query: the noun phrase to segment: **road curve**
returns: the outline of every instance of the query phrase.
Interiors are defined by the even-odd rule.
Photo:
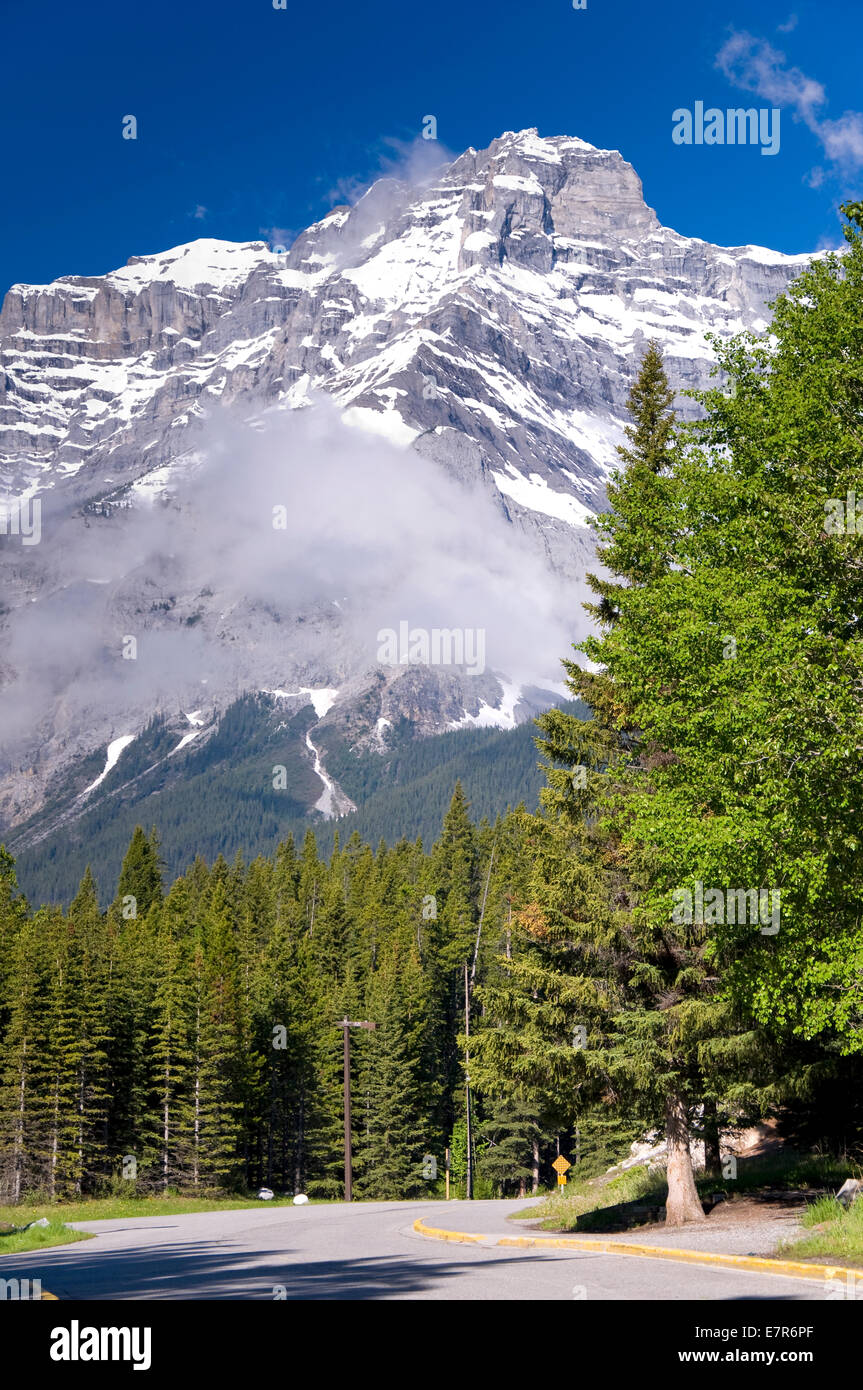
[[[284,1298],[291,1300],[638,1300],[819,1300],[825,1298],[824,1280],[783,1277],[770,1274],[574,1250],[501,1247],[494,1243],[502,1235],[519,1234],[523,1223],[511,1224],[506,1218],[527,1205],[522,1201],[390,1202],[278,1207],[73,1223],[80,1229],[97,1233],[93,1240],[8,1257],[0,1277],[41,1278],[42,1287],[65,1300],[244,1300]],[[479,1246],[432,1240],[412,1229],[418,1217],[431,1226],[486,1233],[490,1241]]]

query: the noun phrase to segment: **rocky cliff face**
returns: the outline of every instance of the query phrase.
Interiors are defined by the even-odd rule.
[[[8,638],[1,682],[18,715],[33,653],[42,695],[27,733],[18,717],[0,807],[13,822],[35,806],[62,764],[141,726],[158,701],[209,703],[212,711],[243,687],[333,687],[352,700],[381,688],[366,735],[379,738],[400,711],[426,730],[478,719],[527,717],[533,705],[504,681],[447,672],[384,671],[344,630],[341,594],[323,584],[311,592],[239,593],[226,582],[232,559],[183,568],[183,528],[196,529],[194,489],[178,508],[172,501],[196,471],[222,406],[251,424],[329,398],[339,412],[340,428],[379,445],[408,480],[422,466],[445,477],[464,513],[482,499],[482,529],[512,536],[514,565],[530,552],[569,606],[593,549],[586,521],[603,503],[604,482],[621,440],[626,394],[646,341],[657,339],[676,389],[706,385],[712,358],[703,334],[767,328],[767,305],[809,260],[751,247],[719,248],[663,228],[644,201],[639,178],[622,157],[573,138],[507,132],[483,151],[468,150],[422,188],[383,178],[352,207],[337,208],[301,235],[288,251],[207,240],[142,257],[102,277],[67,276],[48,286],[13,286],[0,313],[0,495],[9,506],[36,496],[44,502],[43,540],[25,549],[15,536],[0,537]],[[38,638],[39,614],[57,610],[63,594],[70,613],[87,611],[110,652],[128,632],[181,638],[186,657],[156,682],[133,681],[103,700],[101,683],[60,643],[49,661]],[[170,545],[144,546],[129,517],[150,515],[160,501],[176,510]],[[96,530],[115,561],[94,576],[84,565]],[[195,667],[195,642],[232,658]],[[235,482],[244,487],[244,445],[237,452]]]

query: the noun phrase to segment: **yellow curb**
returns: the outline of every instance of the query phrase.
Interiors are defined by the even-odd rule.
[[[488,1239],[486,1236],[448,1231],[443,1229],[425,1226],[420,1218],[414,1224],[414,1230],[426,1236],[453,1242],[466,1243],[480,1243]]]
[[[531,1247],[542,1247],[576,1249],[590,1252],[628,1255],[751,1270],[789,1277],[806,1278],[811,1280],[845,1278],[850,1275],[863,1280],[863,1270],[770,1259],[763,1257],[723,1254],[629,1243],[613,1240],[598,1240],[574,1237],[501,1237],[495,1242],[499,1246],[526,1248]],[[426,1226],[420,1218],[414,1224],[414,1230],[426,1236],[464,1242],[480,1242],[491,1238],[456,1232],[449,1232]]]

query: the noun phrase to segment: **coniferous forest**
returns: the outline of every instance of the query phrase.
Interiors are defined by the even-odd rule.
[[[630,394],[630,434],[599,525],[600,563],[591,581],[594,634],[565,665],[573,698],[590,707],[589,720],[555,708],[537,720],[545,783],[539,809],[521,807],[476,825],[459,783],[433,844],[400,838],[373,846],[345,833],[324,856],[311,831],[263,858],[196,860],[170,883],[164,876],[157,830],[135,829],[116,885],[102,882],[95,861],[68,907],[31,907],[18,892],[11,856],[0,861],[0,1201],[96,1193],[133,1177],[138,1191],[250,1191],[263,1182],[280,1192],[340,1197],[343,1179],[341,1018],[376,1024],[352,1036],[355,1196],[386,1199],[439,1194],[446,1148],[456,1192],[519,1194],[549,1183],[558,1146],[601,1168],[650,1128],[668,1136],[669,1219],[703,1220],[690,1163],[690,1139],[700,1137],[715,1164],[724,1132],[778,1111],[809,1142],[848,1152],[861,1142],[863,1054],[863,566],[856,498],[863,473],[863,204],[846,205],[846,251],[820,257],[775,304],[772,335],[713,343],[721,375],[698,399],[700,419],[681,424],[658,349],[649,346]]]

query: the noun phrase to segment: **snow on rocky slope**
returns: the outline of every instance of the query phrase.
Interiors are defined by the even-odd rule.
[[[485,500],[501,524],[560,582],[577,582],[593,554],[588,517],[603,505],[604,484],[621,440],[627,391],[644,346],[657,339],[676,389],[707,385],[712,356],[704,334],[767,328],[771,301],[810,260],[754,247],[720,248],[664,228],[644,201],[640,179],[621,155],[570,137],[544,138],[530,130],[506,133],[481,152],[470,148],[421,187],[382,178],[353,206],[335,209],[300,235],[288,251],[207,239],[131,261],[103,277],[65,276],[48,286],[12,286],[0,313],[0,499],[9,507],[36,496],[46,503],[43,543],[23,549],[15,536],[0,537],[0,563],[9,612],[0,621],[17,625],[0,683],[12,697],[22,674],[26,609],[54,601],[72,582],[51,546],[51,529],[107,525],[122,551],[126,513],[146,510],[198,466],[207,419],[222,405],[248,420],[330,399],[351,431],[403,456],[406,477],[416,457]],[[160,589],[146,619],[153,631],[188,625],[232,652],[233,666],[208,674],[208,714],[241,688],[333,686],[348,700],[378,690],[365,714],[371,740],[403,713],[423,731],[528,717],[534,705],[512,695],[524,672],[462,679],[452,670],[418,682],[415,671],[371,672],[339,638],[339,597],[330,592],[231,609],[220,590],[218,572],[184,593],[182,576],[170,582],[136,554],[136,569],[118,580],[88,571],[79,581],[103,585],[98,618],[128,632],[129,590]],[[141,685],[108,710],[95,691],[70,700],[79,675],[71,668],[29,741],[15,734],[19,758],[7,753],[0,812],[15,820],[37,803],[53,770],[147,720],[155,694]],[[287,621],[318,632],[316,655],[298,657],[285,630]],[[177,698],[191,702],[202,693],[191,672],[177,677]],[[560,678],[543,669],[536,684]]]
[[[264,244],[201,240],[156,255],[132,257],[128,265],[103,277],[67,276],[47,286],[12,286],[0,316],[0,468],[6,497],[45,487],[65,487],[74,498],[109,493],[152,474],[181,454],[208,398],[301,405],[315,388],[330,393],[356,423],[406,445],[430,434],[425,446],[445,455],[451,430],[468,436],[501,492],[532,511],[577,522],[601,501],[603,475],[616,456],[626,391],[635,358],[650,336],[659,340],[677,386],[702,385],[711,355],[703,333],[767,327],[766,305],[807,261],[754,247],[718,248],[663,228],[643,200],[640,180],[620,155],[571,138],[543,139],[529,131],[503,135],[484,151],[468,150],[422,190],[383,178],[353,207],[337,209],[303,233],[287,253],[274,253]]]

